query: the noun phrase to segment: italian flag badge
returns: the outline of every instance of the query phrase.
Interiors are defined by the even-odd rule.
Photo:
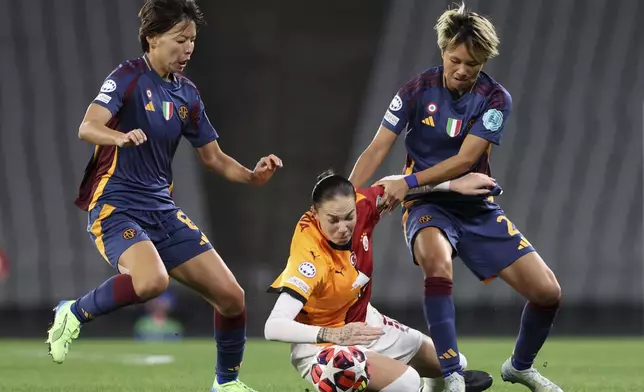
[[[174,110],[173,103],[171,102],[163,101],[162,109],[163,111],[163,115],[166,121],[170,120],[172,118]]]
[[[462,120],[458,120],[453,118],[449,118],[447,122],[446,130],[448,135],[451,137],[455,137],[459,135],[461,130]]]

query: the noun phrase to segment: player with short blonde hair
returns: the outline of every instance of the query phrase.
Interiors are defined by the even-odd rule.
[[[531,365],[548,336],[559,306],[561,290],[556,277],[525,237],[511,222],[493,198],[459,195],[453,192],[423,193],[424,190],[473,172],[490,175],[490,155],[493,144],[500,144],[512,107],[512,98],[506,89],[482,70],[487,61],[498,55],[499,41],[494,26],[489,19],[468,10],[463,5],[442,13],[435,26],[438,45],[441,51],[442,65],[429,68],[402,86],[392,100],[375,137],[357,161],[349,179],[358,188],[369,179],[384,160],[399,135],[404,132],[407,155],[403,178],[382,180],[377,183],[385,187],[384,198],[389,210],[404,201],[403,231],[414,262],[424,271],[424,311],[430,334],[438,352],[447,392],[463,392],[465,386],[458,358],[454,305],[452,297],[452,261],[457,255],[480,280],[486,282],[498,276],[528,300],[523,312],[519,334],[513,354],[502,366],[502,378],[513,383],[520,383],[537,392],[561,392],[560,388],[542,375]]]
[[[499,55],[498,47],[500,42],[497,35],[494,25],[486,18],[476,13],[467,11],[463,2],[458,8],[446,10],[439,18],[435,26],[437,34],[437,44],[442,53],[455,48],[462,44],[466,46],[468,53],[479,62],[483,63]],[[465,24],[468,28],[462,28]]]

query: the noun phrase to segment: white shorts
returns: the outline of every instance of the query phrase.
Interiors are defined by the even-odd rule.
[[[423,334],[381,314],[379,311],[369,304],[367,310],[366,321],[368,325],[382,328],[384,332],[382,336],[366,347],[367,351],[372,351],[377,353],[400,361],[406,364],[409,363],[419,350],[424,340]],[[303,378],[309,380],[311,368],[316,361],[316,354],[321,350],[321,346],[313,344],[291,344],[291,362]]]

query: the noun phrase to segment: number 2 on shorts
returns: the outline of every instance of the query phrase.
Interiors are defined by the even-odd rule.
[[[520,238],[520,242],[518,247],[519,251],[530,246],[531,246],[530,242],[521,234],[519,230],[517,230],[511,221],[504,215],[501,215],[497,217],[496,221],[499,223],[505,222],[507,226],[507,230],[509,235],[513,237],[518,235]]]
[[[521,233],[514,227],[514,226],[512,222],[505,216],[503,215],[499,215],[496,220],[499,223],[503,223],[501,222],[505,221],[507,225],[508,233],[510,236],[514,236]]]

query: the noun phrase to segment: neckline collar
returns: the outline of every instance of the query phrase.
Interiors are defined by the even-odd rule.
[[[154,78],[159,82],[166,85],[171,86],[175,86],[178,84],[178,80],[175,74],[171,72],[171,81],[166,80],[160,76],[158,72],[153,68],[151,62],[147,53],[144,53],[142,57],[144,61],[145,62],[149,72],[153,74],[153,78]]]

